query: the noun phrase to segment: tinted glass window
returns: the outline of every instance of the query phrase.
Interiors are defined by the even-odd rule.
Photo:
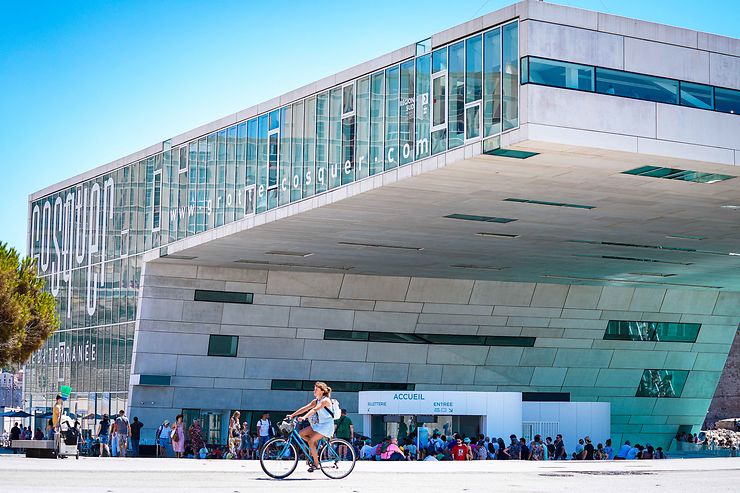
[[[238,343],[238,336],[220,335],[210,335],[209,340],[208,355],[213,356],[234,357],[237,355]]]
[[[646,369],[643,373],[636,393],[636,397],[671,398],[676,398],[680,397],[686,381],[689,372],[682,370]]]
[[[717,111],[735,114],[740,113],[740,91],[720,88],[715,88],[715,107]]]
[[[714,109],[714,92],[712,87],[704,85],[685,82],[680,82],[680,101],[681,105],[704,109]]]
[[[594,91],[594,68],[587,66],[577,64],[534,58],[530,57],[528,65],[528,82],[551,86],[590,91]]]
[[[596,92],[644,100],[674,104],[678,103],[678,81],[652,76],[630,73],[608,69],[596,68]],[[532,69],[530,64],[530,79]]]

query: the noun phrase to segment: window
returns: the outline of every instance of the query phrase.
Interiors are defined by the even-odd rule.
[[[481,35],[477,35],[466,40],[466,50],[465,61],[466,65],[465,82],[465,102],[468,103],[479,101],[482,97],[482,66],[483,62],[482,43]]]
[[[518,109],[519,79],[518,34],[518,24],[516,22],[503,26],[502,45],[503,77],[503,131],[519,126]]]
[[[340,381],[326,381],[327,385],[332,388],[332,392],[353,392],[377,390],[403,390],[408,391],[415,390],[415,384],[403,383],[379,382],[362,382]],[[315,380],[276,380],[271,380],[271,390],[308,391],[312,391],[315,384]]]
[[[430,74],[431,55],[427,54],[416,59],[416,63],[415,74],[416,78],[415,129],[415,158],[418,159],[428,156],[430,151],[429,143],[430,135],[431,106],[430,101],[430,85],[431,81]]]
[[[188,154],[187,146],[183,146],[178,149],[179,156],[179,160],[178,173],[184,173],[188,171],[188,162],[187,158]]]
[[[209,339],[208,356],[232,357],[236,357],[238,348],[238,336],[220,335],[210,335]]]
[[[152,231],[160,231],[161,211],[161,190],[162,180],[161,169],[159,170],[155,170],[153,174],[153,189],[152,212]]]
[[[197,290],[196,288],[194,295],[194,301],[211,302],[246,304],[253,304],[253,293],[225,291],[205,290]]]
[[[596,92],[606,94],[665,103],[678,104],[678,81],[659,77],[637,74],[602,68],[596,68]]]
[[[686,170],[675,168],[667,168],[652,166],[644,166],[622,172],[624,174],[657,178],[661,178],[675,180],[709,184],[734,178],[732,175],[727,175]]]
[[[481,336],[458,334],[431,334],[357,331],[335,330],[326,329],[324,333],[324,340],[348,340],[372,342],[387,343],[428,344],[457,345],[494,346],[531,347],[535,344],[535,337],[505,336]]]
[[[395,66],[385,70],[385,138],[384,169],[391,169],[398,166],[399,156],[398,150],[399,134],[399,70],[399,66]]]
[[[641,378],[635,397],[672,398],[676,398],[680,397],[686,381],[689,372],[684,370],[645,369]]]
[[[527,69],[522,75],[524,81],[532,83],[550,86],[589,91],[594,91],[594,68],[589,66],[581,65],[572,63],[528,57],[523,63],[523,70]]]
[[[401,165],[407,164],[415,160],[414,137],[415,109],[415,85],[414,60],[410,60],[400,65],[399,133],[399,161]]]
[[[343,87],[342,96],[342,112],[343,116],[354,112],[355,105],[354,96],[354,82]]]
[[[447,215],[443,217],[464,220],[485,222],[502,223],[506,223],[515,221],[518,219],[503,218],[487,216],[476,215],[462,214],[457,213],[453,214]]]
[[[703,109],[714,109],[714,91],[712,87],[704,85],[680,81],[680,105]]]
[[[730,89],[718,88],[715,88],[715,107],[717,111],[734,114],[740,113],[740,91]]]
[[[484,137],[490,136],[501,131],[501,98],[502,94],[501,79],[501,47],[500,28],[496,28],[483,34],[483,48],[484,52],[483,69],[483,127]]]
[[[383,170],[384,156],[384,119],[385,111],[384,98],[385,76],[383,71],[371,75],[370,89],[370,125],[369,174],[373,175]]]
[[[604,336],[605,340],[644,341],[681,342],[695,343],[702,324],[688,323],[650,322],[638,321],[627,321],[609,320]]]
[[[449,47],[449,71],[448,75],[449,81],[449,95],[448,106],[449,110],[448,133],[448,150],[461,146],[464,142],[465,118],[464,113],[465,91],[464,74],[465,76],[464,55],[465,42],[461,41]]]

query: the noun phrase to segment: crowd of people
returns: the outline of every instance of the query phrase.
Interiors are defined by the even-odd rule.
[[[660,446],[656,448],[649,444],[643,445],[638,444],[632,445],[628,440],[617,452],[613,449],[611,439],[607,439],[604,444],[598,443],[594,446],[590,437],[586,436],[580,439],[569,455],[561,434],[557,434],[554,440],[547,436],[543,442],[541,435],[537,435],[530,441],[523,437],[519,438],[515,435],[510,435],[508,445],[503,438],[479,436],[472,438],[457,433],[447,436],[436,433],[426,441],[419,443],[418,449],[413,437],[408,437],[400,446],[396,437],[387,437],[375,446],[368,439],[362,442],[358,452],[361,460],[414,460],[418,458],[425,461],[456,460],[531,460],[535,461],[550,460],[623,460],[646,459],[664,459],[668,457]]]

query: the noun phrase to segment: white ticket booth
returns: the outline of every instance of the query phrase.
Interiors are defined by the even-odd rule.
[[[469,392],[447,391],[359,391],[358,413],[363,416],[363,434],[375,438],[387,435],[399,436],[394,430],[398,430],[402,439],[406,431],[410,434],[415,427],[425,427],[430,437],[435,430],[443,434],[458,432],[471,436],[481,433],[487,436],[507,436],[514,430],[522,430],[522,394],[515,392]],[[380,426],[385,426],[380,430],[376,429]]]
[[[409,391],[365,391],[358,394],[358,412],[363,418],[362,432],[376,443],[380,438],[388,435],[398,437],[400,441],[409,436],[413,436],[416,429],[420,430],[421,441],[435,432],[442,434],[461,433],[471,437],[482,434],[488,437],[502,437],[508,444],[508,437],[512,434],[531,440],[535,434],[541,434],[543,438],[562,434],[568,450],[572,451],[579,438],[589,435],[596,444],[610,437],[610,403],[597,402],[522,402],[522,393],[516,392]]]

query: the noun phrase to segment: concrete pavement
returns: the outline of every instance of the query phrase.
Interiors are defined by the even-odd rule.
[[[262,471],[257,461],[89,458],[56,460],[50,459],[30,459],[20,456],[1,455],[0,460],[0,491],[11,493],[84,493],[88,492],[127,493],[174,491],[180,492],[239,493],[250,491],[284,491],[327,492],[329,487],[334,492],[443,491],[489,492],[494,491],[532,492],[536,491],[591,492],[663,491],[680,492],[736,492],[740,483],[740,458],[655,460],[651,461],[573,462],[476,461],[463,463],[445,462],[359,462],[351,475],[344,480],[330,480],[319,471],[309,474],[302,463],[289,479],[280,481],[269,479]]]

